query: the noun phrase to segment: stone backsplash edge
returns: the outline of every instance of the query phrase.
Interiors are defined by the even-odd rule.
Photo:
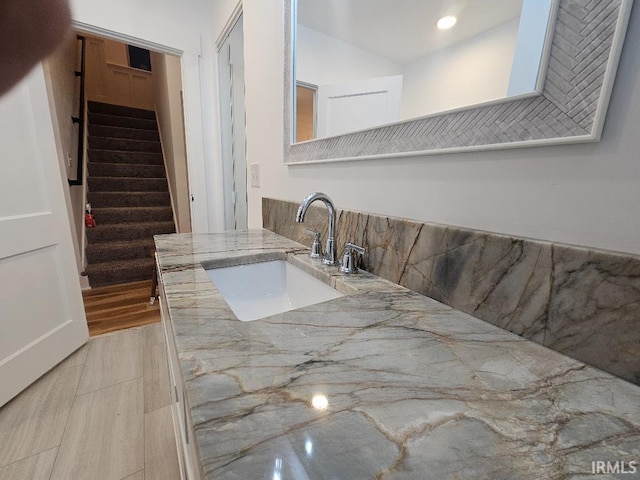
[[[640,256],[524,238],[458,227],[338,209],[336,227],[338,255],[347,240],[366,248],[361,267],[370,272],[441,302],[634,383],[640,384]],[[263,198],[263,227],[310,247],[312,237],[305,233],[306,229],[318,230],[326,240],[327,219],[325,207],[314,206],[309,209],[304,224],[294,223],[298,202]]]

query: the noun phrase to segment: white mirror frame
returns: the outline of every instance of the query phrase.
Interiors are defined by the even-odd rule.
[[[284,162],[290,165],[364,159],[401,157],[458,152],[598,141],[601,135],[629,18],[633,0],[612,0],[587,2],[583,0],[559,0],[555,20],[545,52],[546,66],[541,73],[540,91],[533,93],[389,124],[380,127],[292,144],[295,73],[293,35],[296,19],[295,0],[284,0],[285,39],[284,98]]]

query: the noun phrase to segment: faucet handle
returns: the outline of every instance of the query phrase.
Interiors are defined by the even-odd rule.
[[[309,235],[313,235],[314,238],[309,255],[309,257],[314,259],[318,259],[322,257],[322,253],[320,241],[320,233],[306,228],[305,232]]]
[[[349,242],[345,244],[345,250],[342,265],[339,269],[341,273],[348,274],[358,274],[358,269],[356,265],[355,256],[356,253],[362,255],[366,252],[364,248]]]
[[[354,244],[350,242],[349,242],[345,244],[345,250],[355,251],[361,255],[365,255],[365,248],[362,247]]]

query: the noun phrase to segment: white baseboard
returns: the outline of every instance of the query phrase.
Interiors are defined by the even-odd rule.
[[[91,288],[90,284],[89,283],[88,276],[84,275],[79,275],[79,278],[81,290],[90,290]]]

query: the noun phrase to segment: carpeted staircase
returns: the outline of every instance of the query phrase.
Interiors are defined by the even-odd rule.
[[[97,227],[86,229],[87,237],[86,255],[89,283],[93,287],[151,279],[154,270],[153,249],[153,234],[174,233],[175,228],[158,130],[154,112],[146,110],[94,102],[89,102],[88,144],[88,186],[87,201],[91,204]]]

